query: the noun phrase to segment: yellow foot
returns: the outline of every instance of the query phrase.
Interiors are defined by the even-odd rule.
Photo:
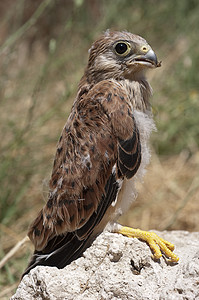
[[[174,262],[178,262],[179,258],[179,257],[172,252],[174,249],[174,245],[167,241],[159,237],[156,233],[147,231],[144,231],[139,229],[135,229],[128,227],[126,227],[122,226],[118,228],[117,232],[126,236],[131,237],[137,238],[144,241],[148,243],[149,246],[153,253],[153,256],[155,260],[159,259],[162,255],[161,250],[169,259],[169,261]]]

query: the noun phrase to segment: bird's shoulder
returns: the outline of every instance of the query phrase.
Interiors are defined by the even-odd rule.
[[[99,123],[94,119],[95,115],[97,118],[106,119],[102,122],[104,127],[104,123],[111,125],[111,127],[115,135],[120,138],[127,139],[129,138],[132,132],[132,128],[134,127],[133,113],[134,109],[131,102],[130,98],[129,91],[126,87],[126,84],[121,80],[118,81],[113,79],[103,80],[99,82],[93,86],[76,101],[73,110],[76,111],[76,115],[80,115],[84,113],[83,112],[87,114],[87,120],[94,121],[95,125]],[[90,114],[88,113],[93,112]]]

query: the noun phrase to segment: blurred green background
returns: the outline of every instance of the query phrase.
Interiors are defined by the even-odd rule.
[[[25,236],[29,224],[45,201],[48,190],[47,184],[50,174],[57,141],[67,118],[77,90],[77,86],[87,64],[88,50],[95,39],[106,29],[125,30],[141,35],[148,41],[162,62],[162,67],[149,73],[149,79],[154,91],[152,102],[154,117],[159,131],[152,136],[153,158],[150,178],[146,179],[146,189],[140,188],[141,196],[127,216],[122,219],[125,223],[138,227],[165,229],[199,230],[199,226],[197,221],[199,210],[197,202],[198,197],[199,137],[199,45],[198,41],[199,27],[199,1],[195,0],[160,1],[156,0],[102,0],[8,0],[0,2],[0,122],[1,126],[0,135],[1,142],[0,149],[0,239],[0,260],[19,241]],[[32,249],[29,244],[6,263],[1,270],[0,289],[0,299],[6,299],[14,292],[21,274],[26,265]]]

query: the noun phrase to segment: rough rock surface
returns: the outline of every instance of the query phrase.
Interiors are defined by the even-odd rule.
[[[128,238],[121,235],[105,232],[96,239],[91,247],[87,249],[82,257],[73,262],[68,266],[60,270],[55,267],[37,267],[24,277],[19,286],[15,295],[10,299],[15,300],[27,299],[26,300],[38,299],[52,300],[59,299],[74,299],[78,300],[86,299],[91,300],[104,299],[129,299],[138,300],[147,299],[157,300],[199,299],[199,233],[190,233],[183,231],[175,231],[171,232],[155,232],[160,236],[175,244],[176,247],[175,252],[180,258],[179,264],[170,265],[163,256],[158,263],[151,259],[151,252],[148,246],[144,243],[136,239]]]

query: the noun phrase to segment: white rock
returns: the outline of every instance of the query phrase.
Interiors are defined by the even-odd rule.
[[[171,232],[156,232],[158,235],[175,244],[176,247],[175,252],[180,258],[179,264],[170,265],[163,256],[158,263],[151,259],[151,252],[148,245],[136,239],[129,238],[113,233],[105,232],[96,239],[91,247],[86,250],[83,256],[64,268],[59,270],[55,267],[37,267],[24,277],[19,286],[12,300],[22,300],[43,299],[47,300],[65,299],[70,300],[74,299],[79,300],[86,299],[91,300],[104,299],[102,300],[128,299],[137,300],[135,299],[170,300],[199,299],[199,233],[190,233],[183,231],[175,231]]]

